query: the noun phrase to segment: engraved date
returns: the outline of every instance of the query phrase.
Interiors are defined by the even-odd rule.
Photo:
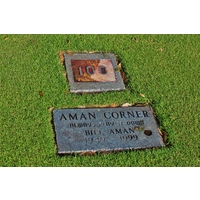
[[[124,136],[120,136],[120,140],[127,142],[131,141],[132,140],[137,140],[138,138],[138,136],[136,135],[122,135]]]

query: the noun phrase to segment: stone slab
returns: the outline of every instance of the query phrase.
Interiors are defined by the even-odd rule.
[[[160,147],[164,146],[163,140],[158,130],[158,126],[157,125],[150,107],[136,107],[100,108],[78,109],[63,109],[53,110],[53,121],[55,130],[56,140],[58,150],[58,154],[67,154],[89,152],[95,152],[120,150],[137,149],[156,147]]]
[[[65,60],[65,65],[70,86],[70,92],[74,93],[91,92],[97,92],[108,91],[121,90],[126,89],[122,79],[120,72],[116,71],[117,67],[117,64],[115,55],[111,53],[104,53],[106,54],[100,53],[75,53],[71,55],[64,54]]]

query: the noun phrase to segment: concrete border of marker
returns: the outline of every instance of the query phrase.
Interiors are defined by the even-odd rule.
[[[116,70],[118,69],[116,57],[113,53],[100,53],[96,52],[94,53],[74,53],[70,54],[64,53],[64,64],[66,69],[67,75],[68,80],[70,85],[70,92],[73,93],[89,93],[94,92],[113,91],[117,91],[124,90],[125,86],[123,80],[121,76],[120,71]],[[74,79],[71,62],[72,58],[74,60],[89,60],[106,59],[110,59],[114,68],[116,77],[116,82],[75,82]]]

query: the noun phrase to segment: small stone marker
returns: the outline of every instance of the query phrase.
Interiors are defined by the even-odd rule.
[[[64,54],[65,58],[65,64],[68,78],[70,86],[70,92],[74,93],[87,92],[97,92],[106,91],[121,90],[125,89],[125,88],[120,72],[116,71],[117,67],[116,59],[114,54],[110,53],[102,54],[104,53],[87,53],[89,54],[81,53],[75,53],[71,55]]]
[[[58,154],[64,154],[79,153],[103,151],[123,150],[130,149],[137,149],[155,147],[160,147],[164,146],[162,138],[158,130],[158,126],[157,125],[150,107],[145,107],[107,108],[74,109],[61,109],[53,111],[53,121],[55,129],[56,139],[57,144],[58,148]]]

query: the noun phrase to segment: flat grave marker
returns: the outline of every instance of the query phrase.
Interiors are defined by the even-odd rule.
[[[64,54],[65,60],[65,65],[70,86],[70,92],[74,93],[89,92],[97,92],[108,91],[121,90],[125,89],[125,88],[120,72],[116,71],[117,65],[116,58],[114,54],[110,53],[102,54],[104,53],[87,53],[89,54],[81,53],[75,53],[71,55]]]
[[[135,107],[101,108],[68,109],[63,109],[53,110],[53,120],[55,131],[57,147],[58,147],[58,154],[65,154],[80,153],[91,152],[112,151],[119,150],[138,149],[156,147],[160,147],[165,146],[161,136],[158,130],[158,126],[157,125],[150,107],[146,106],[147,107]]]

